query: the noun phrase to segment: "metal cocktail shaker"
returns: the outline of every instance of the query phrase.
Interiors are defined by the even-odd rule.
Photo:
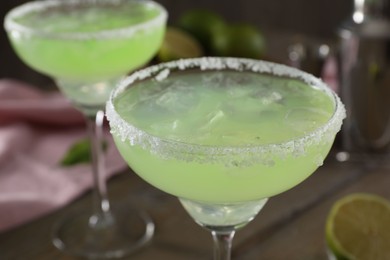
[[[350,19],[339,28],[340,52],[339,74],[340,78],[340,95],[347,109],[347,117],[344,122],[341,137],[341,145],[343,150],[352,154],[384,154],[390,151],[390,23],[387,14],[387,0],[354,0],[354,11]]]

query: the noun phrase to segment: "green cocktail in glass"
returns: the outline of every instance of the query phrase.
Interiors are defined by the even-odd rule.
[[[148,217],[138,214],[138,220],[143,225],[138,225],[136,217],[119,215],[111,209],[107,196],[103,170],[101,135],[105,104],[113,87],[127,73],[145,64],[155,55],[163,39],[167,17],[167,12],[162,6],[152,1],[122,0],[46,0],[27,3],[13,9],[6,15],[4,25],[12,45],[19,57],[30,67],[53,78],[61,90],[86,116],[92,145],[92,164],[96,189],[93,214],[78,214],[66,219],[56,232],[54,242],[57,247],[76,255],[91,257],[119,257],[133,250],[148,241],[153,234],[154,226]],[[121,221],[135,221],[134,225],[145,227],[139,232],[120,232],[124,227]]]
[[[162,64],[139,71],[131,75],[115,89],[107,105],[107,114],[117,147],[128,164],[144,179],[156,187],[179,198],[183,206],[198,224],[212,231],[216,247],[216,259],[229,259],[231,243],[235,230],[242,227],[254,218],[270,197],[285,191],[299,184],[319,167],[328,153],[345,115],[345,110],[338,97],[319,80],[310,75],[292,68],[267,62],[244,59],[224,58],[199,58]]]
[[[165,30],[166,13],[161,6],[149,1],[144,2],[127,0],[114,1],[102,0],[72,0],[65,3],[58,1],[48,1],[32,3],[22,6],[10,12],[5,21],[5,25],[13,47],[21,59],[28,65],[36,70],[54,78],[65,95],[85,112],[89,112],[93,115],[104,105],[116,81],[130,71],[143,65],[152,58],[160,46]]]

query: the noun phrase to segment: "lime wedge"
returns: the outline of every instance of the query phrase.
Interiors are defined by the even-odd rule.
[[[162,62],[184,58],[190,58],[199,57],[203,55],[203,50],[199,42],[192,36],[186,32],[178,28],[168,27],[165,36],[163,43],[156,57]]]
[[[72,145],[62,159],[60,163],[63,167],[71,166],[82,163],[89,163],[91,160],[91,144],[89,139],[82,139]],[[102,143],[102,147],[103,151],[106,151],[108,145],[105,139]]]
[[[368,259],[373,260],[390,259],[390,202],[382,197],[376,195],[363,193],[356,193],[343,197],[334,204],[328,216],[326,226],[326,238],[329,249],[337,259],[362,260]]]

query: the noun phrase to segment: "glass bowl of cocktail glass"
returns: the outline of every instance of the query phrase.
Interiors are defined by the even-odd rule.
[[[62,92],[85,115],[91,141],[92,167],[94,185],[93,212],[77,212],[73,215],[65,217],[55,228],[53,241],[56,247],[71,254],[88,257],[120,257],[137,249],[150,240],[154,232],[154,224],[148,215],[140,210],[127,210],[122,208],[118,212],[113,210],[108,199],[105,179],[102,142],[102,130],[105,103],[108,99],[110,92],[118,80],[129,72],[145,64],[154,56],[162,42],[168,13],[162,6],[152,1],[122,0],[72,0],[68,1],[54,0],[45,0],[26,3],[14,8],[6,15],[4,25],[12,46],[20,58],[30,67],[53,78]]]
[[[230,250],[234,233],[253,219],[271,196],[279,194],[299,184],[319,167],[328,153],[345,116],[345,110],[339,98],[320,80],[296,69],[268,62],[245,59],[204,57],[196,59],[187,59],[156,65],[131,74],[115,88],[106,106],[107,116],[115,142],[121,154],[135,172],[152,185],[179,198],[181,203],[192,218],[203,227],[211,231],[214,239],[215,259],[230,259]]]

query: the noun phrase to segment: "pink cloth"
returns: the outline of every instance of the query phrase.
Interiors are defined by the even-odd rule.
[[[72,145],[87,136],[83,116],[75,109],[68,102],[60,93],[44,93],[29,85],[15,80],[1,79],[0,84],[0,232],[6,230],[53,211],[70,202],[93,185],[90,164],[79,164],[68,167],[62,167],[59,163]],[[108,130],[104,131],[109,145],[106,151],[106,170],[107,178],[127,167],[117,151]]]

